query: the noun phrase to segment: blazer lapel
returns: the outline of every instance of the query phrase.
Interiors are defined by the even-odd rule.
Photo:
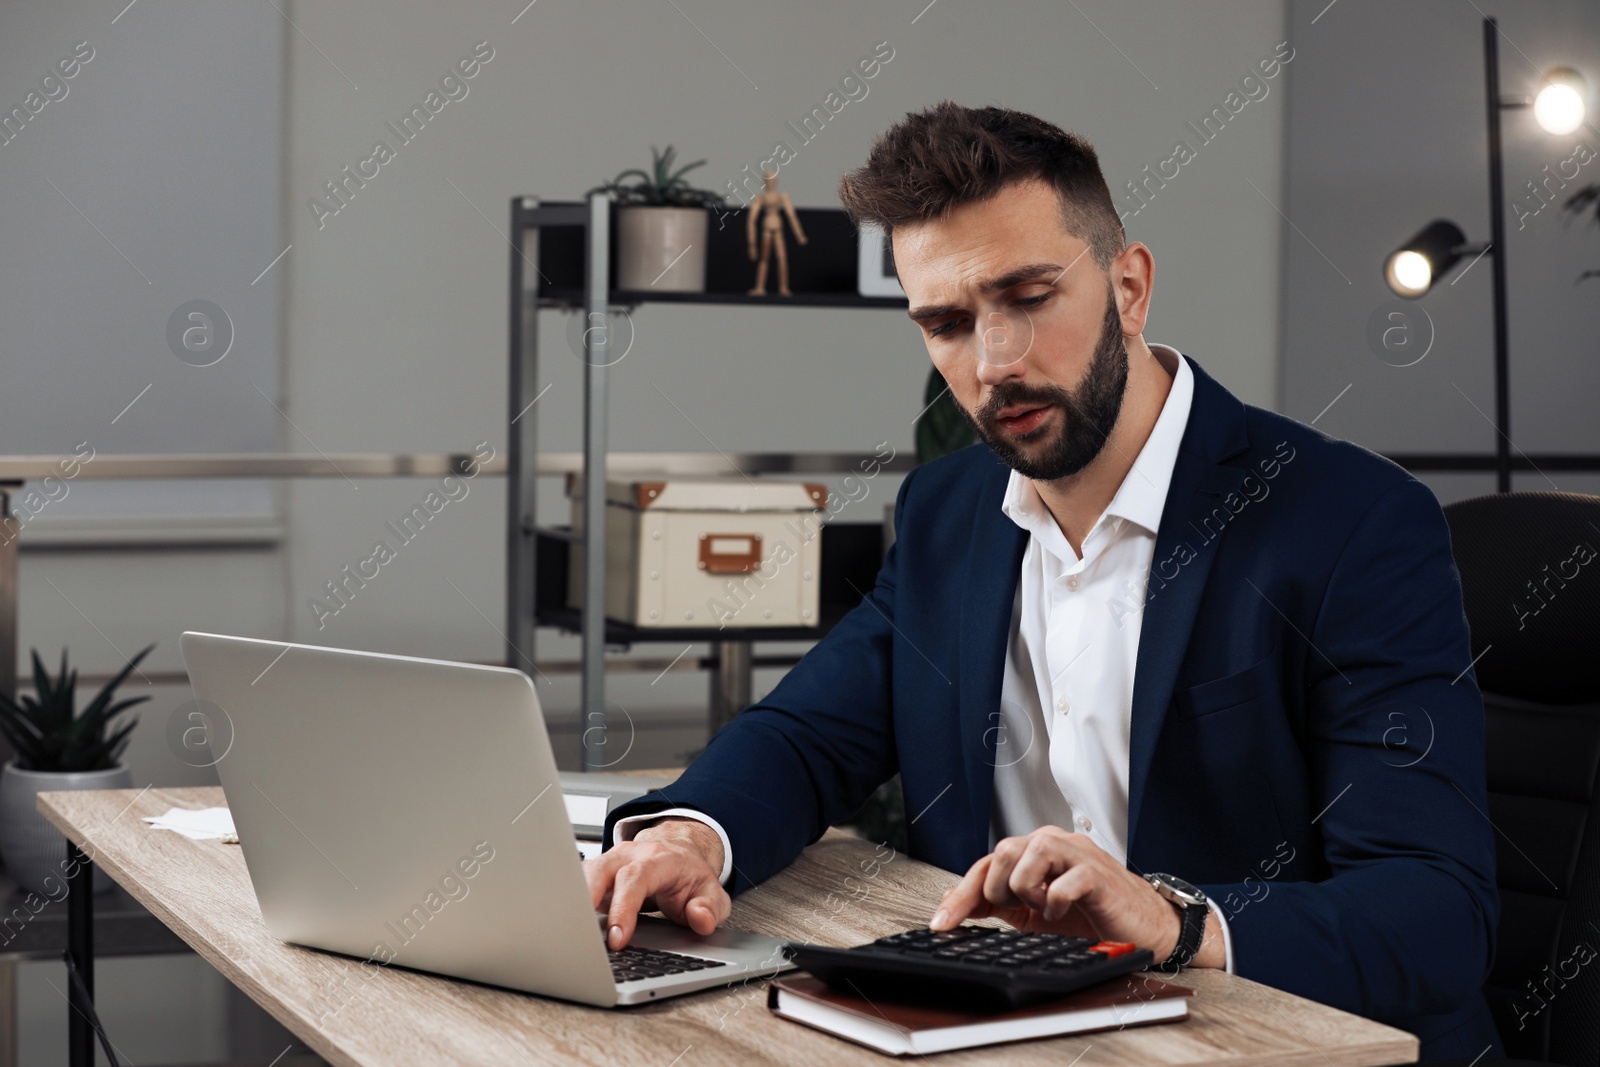
[[[1177,575],[1158,588],[1154,575],[1142,619],[1131,715],[1128,844],[1130,858],[1151,762],[1220,536],[1207,537],[1203,523],[1228,493],[1237,491],[1249,469],[1222,465],[1248,447],[1242,403],[1189,359],[1195,382],[1190,414],[1163,510],[1153,561],[1180,561]],[[1009,472],[995,457],[997,468],[979,492],[961,590],[958,685],[961,769],[970,811],[966,852],[974,860],[987,852],[994,773],[992,714],[998,711],[1013,604],[1029,535],[1000,511]]]
[[[1151,763],[1219,541],[1227,529],[1203,525],[1228,493],[1236,492],[1249,472],[1247,467],[1228,467],[1221,463],[1247,448],[1243,404],[1189,360],[1195,379],[1191,410],[1162,513],[1140,632],[1130,724],[1129,800],[1127,847],[1131,859]]]
[[[998,712],[1013,605],[1028,534],[1001,512],[1009,471],[995,458],[1000,471],[990,478],[979,495],[961,590],[958,663],[959,711],[961,761],[970,810],[968,851],[973,861],[987,853],[995,758],[990,738],[996,737],[992,715]]]

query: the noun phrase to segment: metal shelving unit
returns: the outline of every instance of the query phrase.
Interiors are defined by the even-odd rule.
[[[542,625],[577,631],[582,641],[582,684],[578,722],[584,768],[596,767],[598,753],[586,743],[590,727],[605,722],[605,647],[651,641],[709,642],[714,646],[710,726],[715,730],[750,701],[751,641],[816,639],[842,614],[839,603],[823,604],[821,626],[776,629],[704,630],[639,628],[605,618],[604,610],[574,610],[539,592],[565,570],[567,549],[576,542],[584,548],[583,605],[605,604],[605,482],[607,470],[621,471],[607,449],[607,328],[584,330],[583,533],[540,528],[535,512],[539,462],[536,428],[538,313],[546,309],[581,310],[588,324],[606,324],[610,312],[649,303],[848,308],[906,308],[904,298],[862,297],[856,293],[856,230],[842,210],[799,209],[809,240],[807,255],[790,264],[794,297],[748,296],[742,225],[711,230],[706,292],[689,294],[612,289],[612,205],[606,193],[595,193],[585,202],[541,202],[533,196],[513,197],[510,207],[506,636],[508,665],[526,667],[534,663],[535,630]],[[624,469],[679,475],[716,473],[824,473],[849,471],[859,458],[851,455],[762,453],[738,455],[692,454],[630,455]],[[898,457],[882,467],[892,473],[911,469],[910,457]],[[558,557],[559,569],[543,565],[540,555]],[[823,538],[825,576],[829,538]],[[834,523],[829,529],[837,535],[847,527]]]

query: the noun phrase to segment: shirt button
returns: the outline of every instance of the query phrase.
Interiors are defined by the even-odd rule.
[[[1080,583],[1080,579],[1074,575],[1066,578],[1066,584],[1069,589],[1074,590],[1078,590]]]
[[[1092,830],[1092,822],[1087,816],[1080,814],[1076,817],[1075,822],[1079,830],[1086,833]]]
[[[1057,699],[1056,706],[1059,711],[1064,714],[1068,712],[1070,708],[1069,702],[1065,697]]]

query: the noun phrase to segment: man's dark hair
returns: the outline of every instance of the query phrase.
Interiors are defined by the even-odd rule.
[[[928,221],[940,217],[956,205],[988,199],[1010,183],[1031,178],[1046,181],[1058,191],[1066,230],[1086,241],[1096,263],[1103,271],[1126,245],[1124,233],[1093,148],[1086,140],[1032,115],[998,106],[970,109],[946,100],[924,111],[911,113],[876,139],[864,166],[842,177],[838,195],[855,223],[874,222],[891,234],[895,226]]]

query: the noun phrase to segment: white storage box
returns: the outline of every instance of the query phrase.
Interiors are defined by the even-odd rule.
[[[822,484],[726,478],[713,480],[607,481],[607,617],[642,627],[785,627],[818,625],[820,540],[827,501],[827,488]],[[582,607],[583,553],[581,542],[573,544],[567,602]],[[567,480],[573,506],[573,530],[583,529],[581,482],[575,475]]]

